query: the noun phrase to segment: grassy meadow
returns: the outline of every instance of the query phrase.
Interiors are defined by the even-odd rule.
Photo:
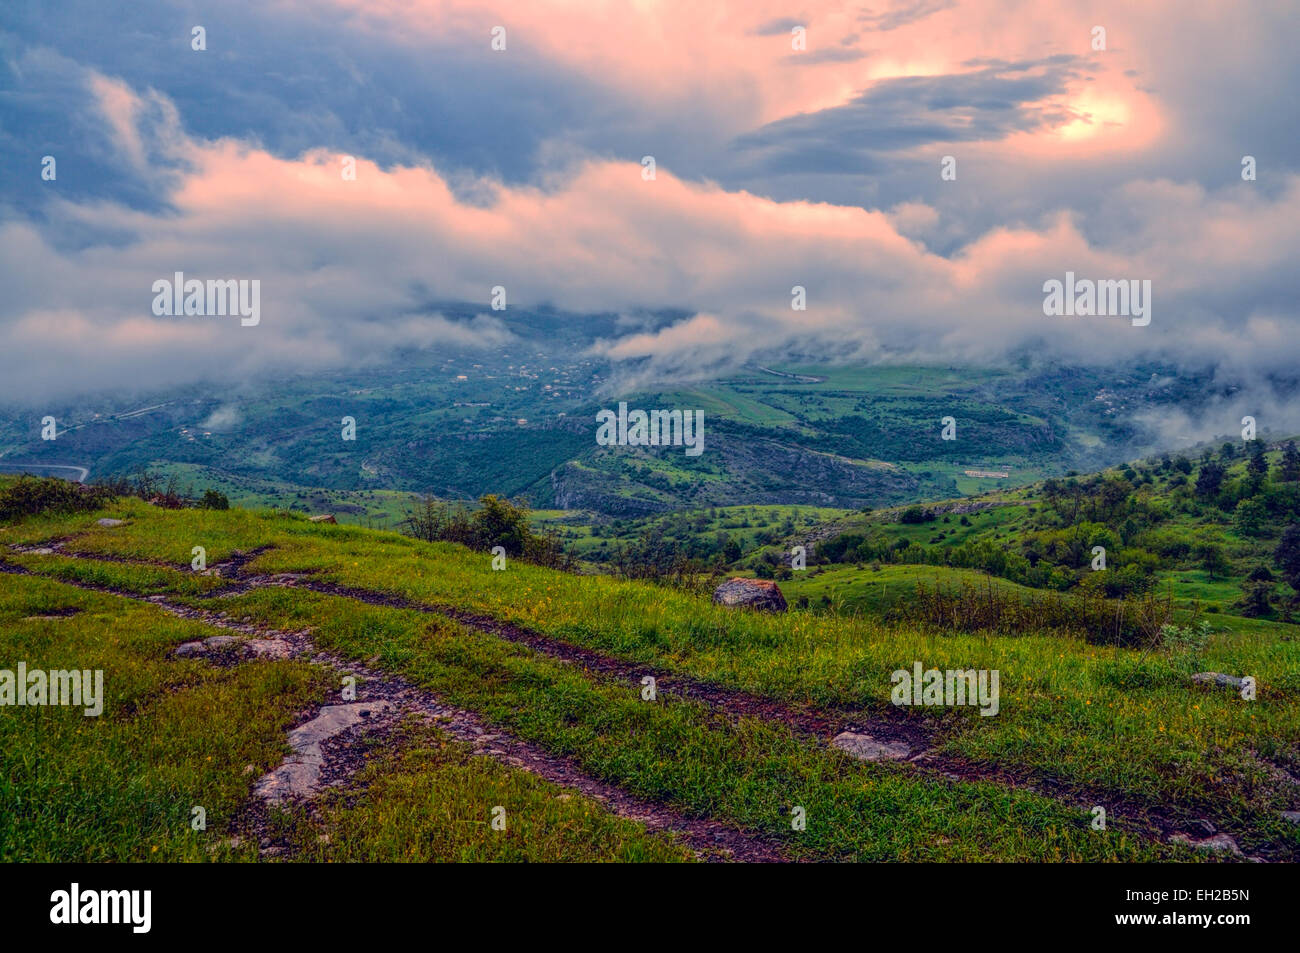
[[[124,498],[87,513],[45,513],[0,526],[5,655],[38,666],[103,667],[111,704],[100,720],[49,708],[38,716],[61,727],[52,734],[6,712],[7,806],[47,799],[35,817],[10,809],[2,849],[6,858],[150,858],[252,858],[216,836],[196,839],[188,827],[189,804],[207,800],[210,832],[237,816],[255,781],[284,751],[284,730],[322,697],[321,667],[294,660],[254,660],[221,669],[166,654],[206,625],[142,603],[151,596],[259,629],[310,632],[315,645],[335,658],[377,668],[482,719],[495,730],[568,761],[585,775],[688,819],[709,818],[798,860],[1224,860],[1226,855],[1173,842],[1168,835],[1207,824],[1232,836],[1245,855],[1294,860],[1300,835],[1281,812],[1296,810],[1300,754],[1300,651],[1289,626],[1264,620],[1215,627],[1204,644],[1122,648],[1049,633],[968,633],[886,618],[920,573],[963,574],[938,567],[827,568],[781,585],[811,606],[775,616],[714,606],[704,597],[658,584],[553,570],[513,560],[494,570],[490,553],[351,526],[315,524],[283,511],[167,509]],[[528,771],[463,750],[428,726],[412,725],[315,810],[278,817],[295,859],[690,859],[684,844],[575,796],[563,801]],[[928,668],[998,670],[1002,697],[995,718],[966,709],[891,705],[891,673],[918,661]],[[927,752],[916,762],[860,762],[792,724],[781,712],[805,714],[833,727],[896,728]],[[502,844],[478,821],[504,790],[525,818],[556,835]],[[665,682],[664,695],[647,702],[635,681],[564,659],[562,649],[578,649]],[[1255,677],[1256,699],[1190,682],[1200,669]],[[402,808],[420,790],[445,790],[449,802],[412,813]],[[672,692],[674,681],[718,687],[722,701]],[[536,644],[519,644],[475,619],[531,632]],[[732,712],[725,691],[772,706]],[[193,547],[205,547],[209,575],[189,568]],[[1089,826],[1095,805],[1107,810],[1106,831]],[[795,806],[807,811],[804,830],[790,826]],[[73,607],[81,610],[55,621],[31,619]],[[93,785],[66,785],[66,773],[97,779]],[[816,607],[822,593],[836,600],[835,612]],[[286,585],[246,585],[286,574]]]

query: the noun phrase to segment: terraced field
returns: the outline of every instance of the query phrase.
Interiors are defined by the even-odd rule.
[[[1257,698],[1195,684],[1175,654],[1104,647],[1044,634],[997,639],[800,611],[777,616],[727,609],[673,589],[511,563],[496,571],[487,553],[266,511],[165,510],[132,499],[93,513],[35,516],[0,528],[0,667],[103,669],[104,714],[90,719],[72,707],[9,708],[1,721],[0,856],[7,860],[999,860],[1294,860],[1300,851],[1300,713],[1296,693],[1300,647],[1268,630],[1216,638],[1203,652],[1207,666],[1256,678]],[[891,705],[891,672],[923,666],[999,671],[1002,697],[995,718],[972,709]]]

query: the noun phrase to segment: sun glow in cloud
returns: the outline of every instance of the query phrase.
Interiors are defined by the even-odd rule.
[[[1034,131],[1011,136],[994,146],[995,151],[1036,158],[1066,155],[1076,157],[1106,153],[1137,153],[1154,147],[1167,129],[1157,103],[1144,93],[1131,88],[1098,88],[1090,86],[1038,104],[1043,110],[1058,112],[1063,119]]]
[[[1052,130],[1052,134],[1071,142],[1115,135],[1130,137],[1135,133],[1132,127],[1133,111],[1128,102],[1120,98],[1099,97],[1095,92],[1088,90],[1068,102],[1067,107],[1076,118]]]

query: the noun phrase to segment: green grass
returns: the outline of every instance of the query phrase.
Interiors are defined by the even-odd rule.
[[[813,567],[806,571],[794,573],[791,579],[781,581],[780,586],[788,602],[794,602],[802,597],[807,599],[810,609],[823,608],[841,614],[862,614],[883,615],[901,600],[907,600],[914,596],[918,585],[952,587],[967,583],[982,587],[990,583],[1002,589],[1028,595],[1034,591],[1008,581],[995,579],[979,571],[936,566],[880,564],[878,569],[867,563],[862,569],[855,566]]]
[[[290,833],[297,848],[297,859],[319,862],[679,862],[691,860],[691,854],[666,837],[649,835],[637,824],[610,814],[590,800],[523,772],[509,769],[483,757],[477,757],[433,726],[408,725],[392,743],[384,743],[354,779],[359,794],[334,789],[322,798],[319,820],[297,817]],[[504,831],[492,827],[493,810],[504,809]]]
[[[322,671],[297,662],[264,662],[223,669],[168,656],[175,644],[214,634],[210,629],[115,597],[77,590],[48,580],[0,576],[0,666],[12,670],[22,660],[30,669],[102,669],[105,711],[98,717],[85,717],[83,709],[58,706],[0,708],[0,859],[49,862],[250,859],[248,848],[230,848],[217,834],[246,801],[254,775],[244,773],[251,764],[258,774],[277,765],[286,750],[285,735],[299,709],[319,699],[323,691]],[[207,832],[192,831],[193,807],[206,809]],[[52,619],[37,618],[67,612],[74,614]]]
[[[919,660],[939,668],[997,669],[1001,672],[1002,712],[996,718],[979,718],[968,712],[908,711],[937,727],[943,752],[1014,775],[1056,781],[1148,809],[1213,818],[1251,828],[1259,840],[1296,842],[1275,812],[1290,808],[1294,795],[1277,770],[1300,771],[1299,643],[1281,639],[1282,626],[1262,626],[1216,635],[1200,658],[1102,647],[1042,634],[1005,638],[931,632],[919,627],[799,612],[780,618],[723,610],[693,596],[644,584],[559,573],[512,562],[506,572],[492,572],[488,555],[349,527],[316,526],[293,518],[230,513],[221,533],[211,534],[210,513],[144,509],[126,526],[78,538],[76,547],[150,559],[186,557],[192,541],[212,535],[219,549],[276,544],[251,566],[260,571],[313,570],[326,579],[433,603],[446,603],[516,622],[567,641],[654,666],[798,704],[824,708],[888,712],[889,673]],[[1208,692],[1188,684],[1190,671],[1202,668],[1256,676],[1260,686],[1259,700],[1247,703],[1228,692]],[[509,702],[513,709],[547,711],[548,720],[563,716],[530,696]],[[310,606],[304,593],[284,596]],[[401,657],[417,665],[418,651]]]
[[[0,708],[0,861],[55,862],[256,860],[255,845],[230,838],[231,823],[250,799],[252,784],[287,754],[286,732],[338,682],[324,669],[293,661],[257,661],[226,668],[169,656],[175,645],[220,632],[120,598],[72,588],[43,578],[0,576],[0,668],[102,669],[105,700],[103,715],[87,718],[82,709],[56,706]],[[611,814],[589,799],[562,791],[525,773],[496,764],[426,732],[384,747],[384,757],[361,773],[362,794],[354,806],[348,791],[330,797],[324,823],[296,811],[276,817],[285,835],[300,846],[299,860],[397,860],[664,861],[690,859],[685,849]],[[507,807],[512,824],[504,835],[472,822],[500,804]],[[206,830],[193,830],[194,807],[205,808]],[[318,838],[332,832],[328,846]]]
[[[1295,808],[1295,788],[1283,772],[1300,773],[1300,650],[1289,626],[1227,618],[1201,653],[1110,648],[1045,634],[1002,637],[884,624],[877,617],[916,577],[955,572],[919,566],[819,572],[789,584],[791,597],[803,586],[847,591],[863,616],[800,612],[774,616],[725,610],[695,596],[646,584],[560,573],[512,561],[505,572],[494,572],[489,555],[348,526],[324,526],[268,512],[163,510],[128,500],[107,514],[127,518],[126,526],[98,528],[95,514],[37,518],[0,530],[0,542],[32,542],[75,534],[68,548],[176,566],[177,577],[155,576],[158,567],[106,562],[79,569],[100,584],[146,593],[170,581],[181,594],[191,546],[207,546],[210,565],[238,550],[272,546],[247,568],[259,572],[310,571],[318,578],[432,604],[449,604],[530,627],[551,637],[644,664],[649,672],[683,674],[804,707],[898,717],[889,702],[890,673],[920,660],[928,667],[994,669],[1001,673],[1001,713],[986,719],[968,710],[909,709],[904,714],[935,729],[940,753],[993,773],[1090,793],[1121,823],[1126,811],[1159,811],[1184,820],[1205,817],[1232,831],[1246,850],[1265,845],[1295,854],[1300,834],[1277,814]],[[372,659],[527,740],[580,762],[590,773],[688,813],[727,818],[739,826],[786,840],[792,850],[812,856],[864,859],[1136,858],[1164,848],[1091,836],[1077,811],[991,783],[952,786],[923,778],[904,765],[864,765],[790,735],[780,724],[746,721],[735,725],[694,704],[646,705],[631,686],[610,683],[498,639],[427,614],[378,608],[298,590],[261,590],[205,603],[279,627],[311,626],[321,646],[356,659]],[[1205,669],[1255,676],[1260,686],[1256,702],[1190,685],[1189,673]],[[68,576],[69,559],[0,554],[42,573]],[[787,808],[797,802],[824,824],[790,840]],[[970,519],[1008,520],[1015,515],[992,510]]]
[[[227,585],[227,581],[219,577],[188,570],[134,563],[101,562],[55,554],[12,553],[8,555],[9,561],[49,577],[81,585],[109,589],[119,589],[142,594],[201,595],[213,592]]]
[[[729,612],[676,592],[601,578],[575,577],[517,565],[507,573],[492,573],[484,558],[448,547],[402,553],[399,545],[317,561],[304,552],[275,551],[262,558],[268,567],[314,566],[339,581],[433,602],[445,602],[505,618],[571,642],[761,694],[831,708],[882,710],[888,705],[889,673],[921,659],[928,667],[1000,670],[1003,713],[983,720],[953,712],[944,718],[946,751],[1032,777],[1049,777],[1149,806],[1250,818],[1276,836],[1289,836],[1277,814],[1294,796],[1272,764],[1294,772],[1300,767],[1299,642],[1279,642],[1272,631],[1216,637],[1194,667],[1254,675],[1262,688],[1259,700],[1248,704],[1230,693],[1208,694],[1189,685],[1186,660],[1161,653],[1143,657],[1131,650],[1106,648],[1051,636],[1003,638],[935,634],[917,628],[800,613],[783,618]]]
[[[1176,849],[1131,838],[1116,830],[1100,835],[1088,828],[1087,815],[1042,798],[989,783],[955,784],[923,778],[899,765],[865,765],[829,749],[807,746],[782,726],[745,718],[734,726],[696,703],[651,704],[640,699],[637,686],[604,682],[554,660],[449,621],[409,611],[373,607],[338,597],[281,590],[261,590],[216,601],[231,616],[287,628],[314,621],[317,644],[352,658],[378,657],[381,666],[403,675],[519,737],[577,761],[587,771],[640,796],[668,803],[689,814],[718,817],[780,841],[796,856],[862,860],[1043,860],[1138,860],[1187,856]],[[792,832],[788,814],[793,805],[807,808],[808,830]]]

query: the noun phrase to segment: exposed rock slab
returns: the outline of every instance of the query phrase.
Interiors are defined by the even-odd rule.
[[[844,751],[857,759],[867,761],[904,760],[910,756],[910,748],[905,744],[878,741],[869,735],[846,731],[839,734],[831,741],[832,746]]]
[[[175,656],[185,658],[224,656],[231,655],[244,658],[251,657],[260,657],[276,659],[288,658],[292,653],[292,647],[287,641],[280,639],[253,639],[222,635],[200,640],[183,643],[174,650]]]
[[[278,803],[294,798],[309,799],[318,787],[324,759],[321,746],[323,742],[344,732],[367,719],[387,711],[393,706],[386,700],[327,706],[321,709],[317,717],[290,732],[288,740],[293,752],[279,767],[259,780],[253,789],[256,795],[271,803]]]

